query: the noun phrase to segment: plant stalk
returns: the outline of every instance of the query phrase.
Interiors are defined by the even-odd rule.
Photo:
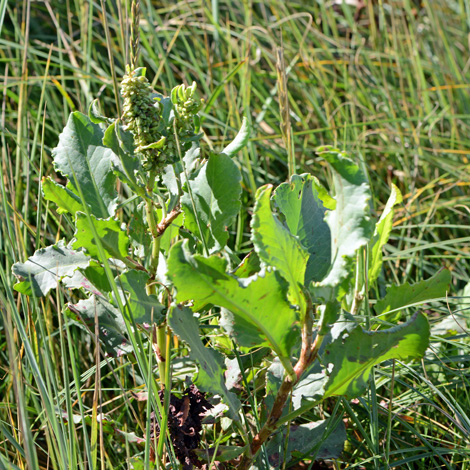
[[[151,248],[149,272],[150,276],[147,286],[147,295],[156,294],[156,288],[155,279],[159,261],[161,236],[159,233],[157,226],[156,214],[153,201],[150,197],[146,197],[146,203],[145,208],[147,221],[152,239]],[[166,323],[157,327],[154,337],[154,343],[156,347],[156,354],[160,377],[161,388],[164,389],[165,385],[166,369],[166,336],[165,332],[166,328]],[[149,178],[147,182],[147,191],[152,195],[157,173],[153,169],[149,174]]]
[[[273,406],[265,423],[253,440],[250,446],[249,452],[244,455],[236,468],[240,470],[248,470],[261,447],[276,430],[281,424],[279,421],[286,403],[295,385],[306,370],[313,363],[317,356],[323,340],[324,334],[318,334],[313,342],[313,305],[310,295],[306,292],[304,292],[307,302],[307,306],[302,327],[302,340],[301,353],[299,359],[294,367],[295,377],[286,372],[283,382],[278,392]],[[323,330],[322,325],[320,325],[319,332]]]

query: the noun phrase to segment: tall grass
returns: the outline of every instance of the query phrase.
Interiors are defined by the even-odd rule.
[[[233,136],[245,115],[254,127],[252,141],[237,160],[243,172],[244,205],[232,234],[233,247],[243,250],[249,242],[248,213],[255,189],[266,182],[278,183],[286,179],[294,156],[297,172],[310,172],[327,182],[330,176],[314,154],[315,146],[331,143],[349,151],[367,169],[374,193],[374,208],[379,215],[394,182],[404,194],[404,201],[395,218],[392,239],[387,247],[386,268],[376,287],[378,297],[390,281],[412,283],[428,277],[444,265],[453,271],[453,289],[449,298],[426,308],[435,330],[431,347],[423,361],[408,365],[397,362],[376,368],[372,393],[360,400],[327,403],[320,413],[347,421],[348,443],[342,458],[331,464],[338,468],[470,469],[470,351],[468,333],[469,280],[470,226],[469,195],[470,115],[468,36],[470,29],[470,6],[466,0],[392,0],[366,1],[362,10],[336,2],[295,0],[142,2],[140,65],[145,65],[157,91],[167,95],[174,85],[195,80],[206,102],[202,117],[207,147],[220,148]],[[135,394],[144,382],[131,358],[108,359],[61,310],[75,296],[61,289],[47,299],[21,298],[13,291],[12,264],[59,239],[73,237],[71,222],[40,197],[39,182],[44,175],[54,174],[51,152],[71,110],[86,112],[93,98],[98,97],[104,114],[116,115],[120,106],[116,88],[128,59],[130,1],[112,2],[10,2],[0,1],[1,140],[0,273],[0,469],[42,469],[130,468],[131,458],[149,452],[131,433],[143,438],[148,430],[145,402],[138,401]],[[277,87],[279,46],[284,57],[287,95],[281,99]],[[284,143],[286,119],[290,119],[293,152]],[[96,419],[101,412],[114,423]]]

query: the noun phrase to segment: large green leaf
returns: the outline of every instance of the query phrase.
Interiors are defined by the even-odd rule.
[[[251,134],[251,128],[245,116],[242,122],[242,126],[232,142],[223,149],[221,153],[222,153],[230,157],[234,156],[247,145]]]
[[[204,241],[210,252],[218,251],[224,247],[228,238],[227,228],[240,209],[241,184],[241,174],[236,164],[225,154],[210,156],[208,161],[200,171],[195,179],[189,182],[194,200],[195,212],[194,211],[190,195],[186,192],[181,200],[185,216],[185,226]],[[200,231],[198,224],[199,219]]]
[[[59,241],[57,244],[38,250],[24,263],[15,263],[12,268],[12,273],[25,279],[14,286],[17,291],[27,295],[33,295],[39,297],[44,296],[52,289],[56,288],[59,281],[66,276],[73,276],[74,272],[77,268],[85,268],[89,265],[90,259],[84,253],[76,251],[65,245],[64,241]]]
[[[252,237],[255,249],[260,258],[266,265],[275,267],[289,283],[290,287],[290,298],[293,304],[299,306],[303,307],[305,302],[302,291],[302,286],[304,283],[305,273],[308,257],[308,253],[296,237],[292,235],[289,231],[272,212],[270,198],[272,190],[272,186],[268,185],[259,189],[256,196],[256,202],[252,222]]]
[[[299,341],[297,316],[286,299],[287,285],[276,272],[265,272],[252,278],[238,279],[226,272],[227,263],[225,259],[215,256],[205,258],[199,255],[191,255],[187,249],[187,241],[175,244],[170,251],[168,263],[168,276],[174,283],[177,289],[177,298],[179,302],[197,299],[201,304],[212,304],[224,307],[232,313],[239,332],[245,336],[236,338],[242,345],[250,347],[265,346],[272,348],[280,358],[284,366],[291,370],[290,353],[295,342]]]
[[[368,280],[369,284],[375,282],[379,275],[382,267],[383,259],[383,255],[382,251],[384,246],[387,242],[391,233],[394,213],[394,206],[402,202],[402,196],[400,191],[396,186],[392,184],[392,191],[382,214],[376,225],[374,234],[370,243],[370,250]]]
[[[198,322],[189,308],[181,306],[177,306],[172,309],[168,316],[168,323],[172,330],[184,341],[191,347],[191,358],[197,362],[199,366],[197,377],[195,384],[203,391],[221,395],[229,409],[229,413],[232,419],[238,420],[237,412],[242,405],[234,393],[228,391],[225,383],[224,368],[224,360],[220,353],[213,349],[205,347],[200,337]]]
[[[124,260],[128,255],[129,239],[125,232],[121,230],[119,222],[113,219],[103,220],[105,219],[97,219],[91,215],[91,222],[93,223],[107,257]],[[76,217],[76,229],[75,236],[76,240],[73,244],[73,248],[85,248],[90,256],[98,258],[99,252],[90,226],[90,222],[85,214],[81,212],[77,212]]]
[[[59,138],[58,146],[53,150],[54,163],[55,169],[70,179],[70,188],[76,195],[80,194],[78,187],[80,187],[86,202],[90,207],[92,213],[97,217],[106,218],[114,214],[117,203],[117,194],[115,188],[115,176],[112,170],[112,162],[115,156],[112,150],[103,146],[102,142],[103,136],[103,131],[99,125],[93,124],[87,116],[79,112],[73,112],[69,117],[67,124]]]
[[[44,194],[44,198],[55,203],[58,207],[57,211],[59,214],[68,212],[74,215],[78,211],[83,211],[83,206],[79,197],[69,189],[55,182],[49,177],[43,178],[41,186]]]
[[[316,459],[326,459],[339,458],[343,450],[346,439],[346,430],[344,424],[341,420],[332,428],[333,424],[330,420],[321,420],[304,424],[290,426],[289,432],[285,429],[270,440],[266,447],[266,454],[268,457],[270,469],[277,469],[285,467],[284,458],[286,458],[286,463],[293,459],[295,454],[296,457],[309,456],[311,459],[314,454]]]
[[[297,236],[310,255],[307,264],[305,275],[305,284],[321,281],[329,270],[331,262],[331,237],[330,228],[324,219],[327,209],[334,210],[336,203],[328,194],[313,175],[303,174],[305,175],[293,175],[289,183],[283,183],[275,190],[274,201],[285,218],[286,224],[293,235]]]
[[[139,185],[136,178],[136,173],[141,167],[140,162],[134,154],[135,148],[132,134],[128,131],[125,131],[119,122],[114,122],[105,131],[103,139],[103,145],[111,149],[116,156],[112,161],[112,168],[119,179],[129,185],[135,192],[139,192]]]
[[[451,275],[449,270],[443,269],[430,278],[411,285],[408,283],[398,286],[393,285],[387,291],[385,297],[377,302],[375,306],[376,315],[395,312],[395,316],[387,315],[387,318],[381,317],[385,320],[392,321],[399,318],[401,314],[400,310],[413,305],[436,299],[445,297],[451,281]]]
[[[129,309],[134,319],[138,323],[153,323],[160,323],[164,318],[164,312],[166,309],[159,301],[156,295],[147,295],[146,286],[150,277],[145,271],[130,270],[120,275],[116,280],[116,282],[122,294],[122,299],[124,304],[128,303]]]
[[[95,317],[97,317],[99,324],[99,337],[106,349],[107,353],[113,356],[120,356],[128,353],[132,351],[132,347],[126,336],[126,329],[125,322],[120,311],[100,296],[93,295],[89,298],[81,301],[74,305],[68,305],[67,310],[67,314],[72,318],[78,320],[83,320],[93,334],[95,330]]]
[[[328,211],[325,218],[331,232],[331,266],[326,276],[318,286],[324,289],[316,289],[314,294],[330,299],[337,294],[339,286],[343,294],[347,291],[352,273],[352,264],[358,249],[366,245],[371,237],[374,225],[369,214],[369,201],[371,197],[369,186],[366,177],[356,164],[351,161],[344,153],[324,146],[319,153],[332,167],[336,204],[335,210]]]
[[[417,313],[405,323],[389,329],[376,332],[366,332],[354,320],[338,322],[332,329],[333,341],[325,347],[321,357],[322,366],[328,373],[329,378],[324,388],[324,398],[337,395],[342,395],[352,398],[360,396],[366,391],[369,377],[372,367],[386,360],[395,359],[405,361],[423,356],[429,344],[429,336],[430,330],[427,318],[422,313]]]

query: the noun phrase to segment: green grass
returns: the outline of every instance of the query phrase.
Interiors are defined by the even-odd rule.
[[[378,296],[389,283],[417,282],[447,265],[453,273],[453,286],[448,299],[426,307],[432,325],[455,317],[464,330],[446,337],[434,335],[428,355],[420,362],[385,364],[376,369],[371,395],[355,401],[332,401],[302,419],[334,415],[347,420],[348,443],[335,468],[470,469],[470,353],[467,291],[461,291],[469,283],[470,227],[470,111],[468,45],[470,6],[467,0],[438,1],[368,0],[360,12],[346,6],[333,8],[321,1],[200,1],[141,1],[141,59],[156,90],[167,95],[175,84],[196,80],[206,103],[203,116],[206,146],[220,149],[234,134],[246,115],[254,129],[250,145],[237,159],[243,174],[244,204],[230,241],[237,250],[249,249],[248,214],[256,188],[267,182],[278,184],[288,177],[287,153],[281,134],[282,117],[277,89],[276,48],[282,45],[287,69],[287,84],[297,172],[311,172],[324,182],[331,178],[313,151],[318,145],[333,144],[350,152],[367,169],[374,193],[374,210],[380,215],[394,182],[401,190],[405,200],[396,215],[392,237],[386,251],[384,272],[376,288]],[[13,290],[12,263],[26,260],[36,249],[73,234],[71,222],[40,197],[39,183],[43,175],[54,175],[51,152],[71,110],[86,111],[93,98],[98,97],[104,114],[117,115],[115,85],[123,74],[126,59],[128,2],[106,2],[106,17],[101,2],[71,1],[42,4],[26,0],[17,3],[0,1],[1,141],[0,280],[0,469],[72,469],[99,468],[128,469],[130,459],[149,450],[126,435],[120,435],[95,418],[99,409],[123,431],[145,436],[147,403],[137,401],[132,394],[144,381],[131,357],[108,359],[96,354],[94,341],[61,313],[64,304],[77,297],[62,289],[46,300],[20,298]],[[211,443],[216,441],[208,430],[206,438]],[[254,392],[251,402],[262,398]]]

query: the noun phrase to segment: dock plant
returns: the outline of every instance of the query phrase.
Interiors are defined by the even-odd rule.
[[[71,321],[86,327],[99,346],[101,357],[127,357],[137,370],[148,396],[144,455],[147,462],[188,468],[224,464],[226,468],[279,468],[295,457],[338,458],[347,435],[340,415],[322,416],[308,423],[302,417],[333,397],[359,398],[367,391],[372,370],[383,361],[421,359],[429,345],[429,323],[423,311],[404,319],[399,313],[408,305],[444,296],[451,278],[447,269],[416,285],[392,286],[373,306],[369,301],[369,287],[375,283],[382,270],[382,249],[391,234],[394,206],[402,201],[398,189],[392,186],[390,200],[378,221],[372,214],[369,178],[355,157],[328,145],[315,150],[332,180],[331,188],[323,186],[316,174],[291,174],[288,181],[261,186],[253,196],[250,229],[250,246],[240,253],[233,249],[231,230],[241,210],[242,180],[236,156],[250,140],[250,128],[246,119],[231,143],[216,150],[203,147],[199,112],[202,106],[195,84],[175,86],[168,98],[152,91],[145,68],[138,68],[134,59],[121,81],[122,116],[101,116],[97,102],[93,102],[88,113],[72,112],[53,152],[55,171],[68,181],[63,186],[51,174],[42,180],[43,195],[75,229],[73,239],[60,241],[35,252],[25,263],[14,264],[13,272],[19,280],[14,289],[27,296],[44,297],[60,285],[77,293],[64,310]],[[201,427],[222,429],[222,439],[207,431],[214,441],[203,447],[200,437]]]

